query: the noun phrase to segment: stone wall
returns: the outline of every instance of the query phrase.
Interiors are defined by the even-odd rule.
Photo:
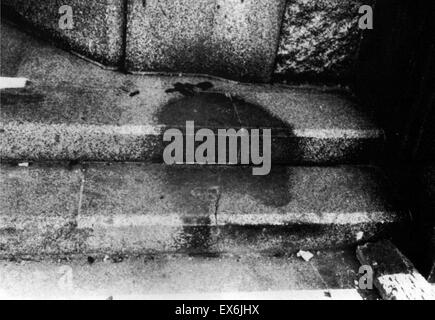
[[[67,48],[106,65],[124,68],[129,71],[191,73],[209,74],[249,82],[269,82],[274,72],[281,78],[292,81],[305,80],[322,81],[332,79],[340,81],[346,80],[352,72],[360,37],[358,26],[358,9],[363,0],[175,0],[168,1],[146,0],[2,0],[2,7],[15,14],[33,30]],[[74,14],[74,27],[71,31],[59,29],[59,8],[63,5],[72,6]]]
[[[348,78],[352,71],[360,40],[360,32],[358,26],[358,10],[360,6],[371,1],[355,0],[288,0],[282,30],[275,73],[289,81],[300,80],[337,80],[342,81]]]
[[[6,9],[7,18],[13,18],[10,16],[15,15],[14,19],[21,25],[26,25],[28,29],[51,40],[55,40],[57,44],[83,55],[108,66],[119,66],[123,57],[123,41],[125,4],[124,0],[10,0],[2,0],[2,11]],[[62,5],[68,5],[72,7],[73,11],[73,29],[61,29],[59,26],[59,21],[62,15],[58,12]]]
[[[135,70],[181,72],[211,74],[239,80],[268,82],[274,69],[275,58],[282,18],[286,0],[177,0],[167,1],[149,0],[145,2],[141,0],[130,0],[128,8],[127,50],[126,65],[128,70]]]

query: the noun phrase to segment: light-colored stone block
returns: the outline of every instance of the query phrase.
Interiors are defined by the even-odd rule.
[[[131,0],[128,7],[128,17],[126,66],[129,71],[173,72],[196,73],[216,75],[244,81],[269,81],[273,71],[282,17],[285,4],[285,0],[199,0],[195,1],[185,0],[162,1],[152,0],[145,1],[139,0]]]

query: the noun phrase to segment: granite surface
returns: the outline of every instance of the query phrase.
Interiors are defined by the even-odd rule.
[[[123,34],[125,26],[124,13],[124,0],[55,0],[4,0],[1,7],[8,12],[7,18],[13,20],[26,30],[48,39],[55,41],[57,45],[73,51],[105,65],[113,67],[120,67],[123,56]],[[59,8],[64,5],[68,5],[72,7],[73,26],[72,30],[62,30],[59,26],[59,21],[62,16],[59,12]]]
[[[0,257],[21,257],[77,255],[92,255],[99,258],[108,255],[129,255],[163,253],[209,254],[230,253],[234,254],[259,253],[271,256],[296,252],[300,249],[313,250],[351,246],[375,238],[387,235],[404,221],[404,214],[395,210],[395,198],[391,195],[388,183],[380,170],[372,167],[274,167],[270,175],[261,177],[252,176],[250,168],[230,166],[223,167],[182,165],[144,164],[87,163],[82,165],[44,164],[31,164],[27,167],[3,164],[1,168],[2,180],[0,222]]]
[[[272,1],[264,0],[200,0],[196,1],[182,0],[166,1],[150,0],[146,1],[134,0],[129,2],[128,11],[127,45],[126,52],[126,68],[131,71],[157,71],[211,74],[239,80],[262,82],[269,81],[273,70],[285,0]]]
[[[351,76],[358,50],[361,35],[358,26],[358,10],[360,6],[367,3],[360,0],[288,0],[282,29],[275,73],[288,81],[313,80],[317,81],[328,80],[342,81],[347,79]]]

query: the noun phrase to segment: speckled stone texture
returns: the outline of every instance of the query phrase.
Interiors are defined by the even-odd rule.
[[[395,199],[390,193],[389,184],[379,169],[368,167],[274,167],[269,176],[253,177],[250,168],[230,166],[221,167],[205,166],[169,166],[161,164],[140,164],[88,163],[70,168],[60,165],[34,164],[26,168],[3,164],[1,168],[2,178],[0,202],[0,256],[27,256],[75,254],[96,256],[166,253],[208,254],[217,253],[264,253],[269,255],[294,253],[301,249],[312,250],[350,246],[387,234],[404,221],[403,213],[395,211]]]
[[[323,79],[332,80],[346,80],[351,73],[356,56],[360,39],[360,31],[358,27],[358,9],[362,4],[371,4],[360,0],[289,0],[285,14],[279,48],[278,61],[275,72],[288,80],[319,80]]]
[[[105,70],[41,41],[30,42],[29,38],[9,26],[2,24],[2,43],[12,43],[9,50],[1,51],[1,74],[30,78],[32,82],[28,89],[20,90],[3,90],[1,96],[0,153],[3,160],[76,160],[139,161],[160,160],[163,150],[161,130],[166,127],[185,126],[186,120],[195,120],[195,128],[204,125],[221,128],[258,127],[273,127],[272,156],[273,161],[288,163],[360,163],[382,158],[384,137],[383,132],[346,92],[329,88],[252,84],[243,84],[200,77],[138,76]],[[177,83],[198,84],[206,81],[213,85],[213,93],[201,92],[191,97],[172,90]],[[235,98],[232,103],[226,94]]]
[[[59,168],[54,171],[50,166],[33,168],[6,166],[2,166],[0,172],[1,183],[0,188],[0,258],[10,258],[18,254],[22,256],[32,256],[44,254],[57,254],[79,250],[78,245],[80,236],[75,230],[75,218],[79,212],[80,188],[82,181],[82,173],[80,169]]]
[[[2,0],[2,9],[11,14],[8,18],[12,18],[12,14],[17,16],[13,18],[21,25],[26,24],[29,31],[36,32],[44,37],[55,40],[58,45],[78,53],[110,67],[118,67],[121,63],[123,55],[123,31],[125,27],[124,18],[124,0],[119,0]],[[74,28],[71,30],[63,30],[59,28],[59,20],[61,16],[58,9],[63,5],[68,5],[72,7],[73,11]]]
[[[97,259],[91,264],[86,257],[60,262],[50,261],[1,262],[0,267],[1,283],[0,298],[4,299],[19,298],[58,299],[59,297],[71,299],[106,299],[112,296],[114,300],[131,298],[156,299],[220,299],[283,299],[334,299],[360,297],[354,288],[354,281],[359,279],[358,269],[359,264],[352,249],[344,251],[319,252],[309,263],[295,256],[274,257],[266,256],[215,256],[157,255],[128,258],[121,262],[110,259]],[[73,270],[74,288],[59,286],[59,270]],[[164,316],[165,312],[161,312],[161,318],[170,318],[174,311],[168,307],[166,311],[168,317]],[[325,294],[326,287],[329,294]]]
[[[156,71],[177,72],[211,74],[246,81],[266,81],[270,80],[274,65],[285,0],[199,0],[195,1],[185,0],[159,1],[155,0],[131,0],[128,6],[128,21],[126,65],[128,70],[135,71]]]

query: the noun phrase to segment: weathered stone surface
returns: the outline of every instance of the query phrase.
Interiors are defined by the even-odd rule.
[[[119,66],[123,56],[125,39],[127,45],[126,67],[132,71],[205,73],[250,81],[269,81],[273,71],[289,80],[310,79],[346,79],[351,74],[360,39],[357,23],[359,6],[366,3],[359,0],[344,1],[338,0],[296,0],[288,1],[281,37],[279,33],[286,0],[269,1],[237,0],[204,0],[191,2],[187,0],[165,1],[150,0],[145,2],[140,0],[127,1],[127,9],[123,0],[102,0],[94,1],[72,0],[65,1],[55,0],[4,0],[1,6],[8,11],[16,13],[36,31],[56,40],[63,46],[108,65]],[[61,5],[71,5],[74,11],[74,29],[62,31],[58,25],[60,15],[58,11]],[[279,43],[278,65],[275,66],[276,51]],[[127,39],[124,38],[124,29],[128,21]],[[124,18],[126,9],[129,17]]]
[[[9,13],[17,14],[19,22],[27,24],[30,30],[50,39],[54,40],[60,45],[106,65],[117,67],[120,65],[123,54],[123,32],[125,26],[124,15],[124,5],[126,3],[122,0],[98,0],[94,1],[82,0],[4,0],[1,7]],[[73,11],[73,21],[74,25],[72,30],[62,30],[59,26],[60,15],[59,8],[64,5],[68,5],[72,7]]]
[[[401,253],[394,244],[387,240],[374,243],[368,243],[357,248],[357,256],[362,265],[367,265],[373,268],[374,276],[373,283],[379,291],[382,298],[386,300],[435,300],[435,293],[431,286],[417,270],[409,259]]]
[[[96,259],[91,265],[85,257],[59,263],[51,261],[0,262],[0,298],[14,299],[19,298],[55,299],[59,298],[104,299],[111,297],[116,300],[126,298],[161,299],[165,298],[186,299],[194,298],[215,299],[299,299],[363,299],[354,288],[354,281],[358,279],[358,263],[352,250],[342,251],[320,252],[308,263],[294,256],[275,257],[254,255],[250,256],[241,256],[225,255],[213,257],[201,256],[192,257],[183,255],[155,255],[131,258],[115,262],[111,259]],[[72,286],[59,286],[59,280],[67,278],[72,270]],[[174,311],[168,309],[166,314],[170,317]],[[165,317],[163,310],[160,316]]]
[[[401,214],[395,212],[393,199],[381,172],[373,168],[363,168],[347,167],[327,168],[281,167],[274,167],[270,174],[264,177],[252,176],[247,168],[238,170],[222,169],[222,189],[219,199],[219,208],[216,222],[220,225],[231,226],[223,230],[222,241],[229,251],[234,250],[242,244],[255,250],[293,250],[299,248],[314,248],[335,247],[367,240],[390,231],[391,223],[401,221]]]
[[[127,253],[188,251],[186,252],[206,251],[209,244],[203,232],[215,224],[216,203],[219,191],[218,173],[197,167],[154,165],[145,166],[141,165],[116,164],[109,166],[91,166],[86,170],[83,207],[77,219],[77,228],[89,235],[83,244],[86,252],[97,253]]]
[[[126,61],[127,69],[133,71],[159,71],[209,74],[247,81],[269,81],[273,70],[285,0],[270,1],[266,0],[201,0],[195,1],[185,0],[165,1],[149,0],[145,2],[140,0],[129,1],[128,10],[127,50]]]
[[[43,254],[61,254],[65,252],[74,252],[80,249],[76,246],[79,242],[80,235],[74,232],[75,228],[75,218],[78,213],[80,197],[80,187],[82,183],[82,174],[80,170],[74,169],[70,170],[57,167],[55,169],[49,166],[42,167],[38,166],[21,167],[2,165],[1,170],[0,201],[0,258],[8,258],[17,255],[34,257]]]
[[[367,3],[360,0],[290,0],[286,9],[278,53],[278,62],[275,72],[289,80],[309,80],[314,79],[318,81],[323,79],[345,80],[351,74],[356,56],[360,37],[358,26],[358,10],[360,6]]]
[[[215,128],[261,127],[273,129],[272,157],[276,162],[291,163],[329,163],[360,162],[380,158],[384,139],[383,132],[359,107],[348,93],[326,88],[244,84],[209,79],[202,77],[134,76],[103,70],[70,54],[41,42],[29,42],[28,37],[17,32],[13,28],[2,25],[2,41],[12,42],[11,38],[23,40],[2,54],[2,71],[9,75],[29,78],[33,84],[27,89],[3,91],[1,97],[1,155],[3,159],[16,160],[117,160],[121,161],[160,160],[163,151],[162,134],[165,127],[184,126],[187,120],[194,121],[197,125]],[[192,97],[173,90],[177,83],[197,84],[207,81],[214,86],[208,91],[197,90]],[[4,68],[9,62],[14,68]]]
[[[245,253],[284,254],[302,249],[311,250],[349,246],[387,234],[404,220],[401,213],[395,211],[394,204],[382,174],[372,168],[346,167],[342,168],[282,167],[274,168],[269,176],[257,177],[246,167],[174,166],[155,164],[84,164],[84,176],[79,169],[68,170],[60,166],[31,166],[27,168],[4,166],[1,219],[2,225],[2,256],[85,254],[91,254],[96,256],[149,254],[169,252],[194,254]]]

